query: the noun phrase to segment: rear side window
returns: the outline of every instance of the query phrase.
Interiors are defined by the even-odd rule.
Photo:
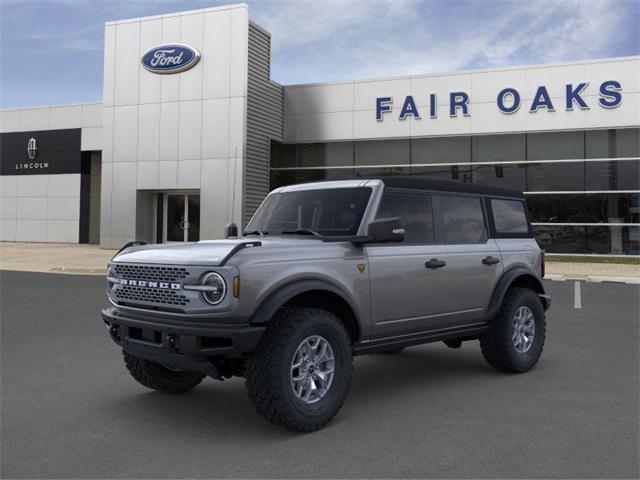
[[[430,196],[424,193],[420,193],[385,191],[379,208],[377,214],[376,218],[388,218],[399,217],[405,230],[405,234],[404,243],[433,243],[434,239],[434,234],[433,219]]]
[[[439,196],[439,203],[443,224],[445,236],[445,242],[448,244],[464,244],[485,243],[488,237],[480,198],[450,195],[443,196]]]
[[[511,200],[491,199],[491,208],[496,232],[505,234],[514,233],[527,233],[529,230],[525,209],[523,202]]]

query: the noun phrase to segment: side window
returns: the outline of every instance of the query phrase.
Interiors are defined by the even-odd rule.
[[[481,199],[472,197],[448,195],[443,195],[439,197],[440,213],[442,217],[445,236],[445,242],[448,244],[465,244],[484,243],[488,237],[483,214]]]
[[[405,234],[404,243],[433,243],[434,239],[434,235],[433,218],[431,204],[431,199],[428,194],[420,193],[385,191],[379,208],[377,213],[376,218],[386,218],[399,217],[405,230]]]
[[[529,229],[526,216],[525,209],[523,202],[511,200],[491,199],[491,208],[496,232],[508,234],[511,233],[528,233]]]

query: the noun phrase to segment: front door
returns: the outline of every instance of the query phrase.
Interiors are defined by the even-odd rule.
[[[403,242],[383,244],[370,244],[365,247],[370,271],[370,282],[372,321],[372,339],[404,335],[442,328],[448,325],[450,303],[449,298],[450,279],[445,246],[436,243],[430,195],[422,192],[407,192],[386,190],[376,218],[400,217],[401,223],[405,229],[405,238]]]
[[[165,193],[164,198],[164,242],[176,242],[199,241],[200,208],[200,195],[197,193]]]

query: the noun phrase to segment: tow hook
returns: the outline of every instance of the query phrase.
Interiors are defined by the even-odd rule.
[[[119,343],[121,340],[120,331],[119,326],[115,325],[108,325],[107,327],[109,333],[113,340]]]
[[[171,351],[175,353],[181,353],[181,351],[179,343],[179,338],[177,335],[169,334],[167,336],[167,340],[168,346]]]

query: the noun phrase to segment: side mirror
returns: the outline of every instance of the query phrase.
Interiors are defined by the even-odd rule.
[[[234,223],[230,223],[225,226],[225,238],[237,237],[238,235],[238,228],[236,224]]]
[[[404,240],[405,230],[402,225],[399,217],[392,218],[383,218],[372,221],[368,226],[368,242],[371,243],[396,242],[400,242]]]

